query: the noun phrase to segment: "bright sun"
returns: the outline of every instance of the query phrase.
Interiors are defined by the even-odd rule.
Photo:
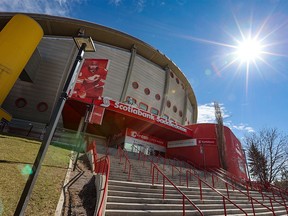
[[[255,60],[260,59],[262,51],[262,47],[260,41],[259,41],[256,39],[246,39],[241,42],[239,42],[237,47],[236,50],[236,55],[238,59],[242,62],[246,62],[248,63],[252,61],[255,62]]]

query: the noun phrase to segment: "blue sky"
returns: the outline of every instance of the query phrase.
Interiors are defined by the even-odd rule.
[[[199,109],[198,122],[215,122],[213,102],[217,101],[221,106],[224,118],[224,123],[231,128],[236,135],[240,138],[247,133],[255,131],[265,127],[276,127],[284,133],[288,133],[287,115],[288,98],[288,63],[288,1],[284,0],[192,0],[51,0],[1,0],[0,11],[43,13],[52,15],[69,17],[88,21],[106,26],[121,31],[138,38],[159,50],[174,62],[183,72],[191,83],[197,98]],[[250,37],[256,41],[260,42],[260,55],[248,63],[240,60],[236,54],[238,43]]]

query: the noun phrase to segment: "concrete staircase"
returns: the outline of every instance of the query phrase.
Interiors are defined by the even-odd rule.
[[[106,205],[106,216],[139,215],[163,215],[167,216],[172,215],[183,215],[183,210],[182,195],[171,185],[166,180],[165,199],[163,199],[163,189],[162,185],[163,179],[159,176],[158,182],[152,186],[152,180],[150,172],[151,164],[146,161],[143,168],[143,161],[138,160],[138,154],[128,153],[127,154],[132,165],[131,174],[131,180],[128,182],[128,172],[123,172],[125,159],[120,160],[118,156],[116,156],[117,150],[112,150],[110,155],[111,165],[108,190],[108,195]],[[174,183],[205,215],[224,215],[223,197],[211,189],[202,184],[202,201],[200,198],[199,182],[194,177],[189,183],[189,188],[186,187],[186,168],[182,167],[182,177],[181,186],[179,183],[179,171],[174,170],[172,178],[172,166],[166,164],[164,171],[160,159],[158,166]],[[251,206],[251,201],[248,197],[236,190],[229,189],[229,198],[245,211],[249,215],[254,215]],[[227,200],[225,203],[227,211],[227,215],[246,215]],[[255,215],[273,215],[271,211],[254,201]],[[185,201],[185,211],[186,215],[200,215],[191,204]],[[273,202],[273,207],[276,215],[287,215],[285,207]],[[220,193],[227,197],[226,188],[223,188],[224,183],[216,182],[215,185]],[[262,196],[257,192],[250,192],[252,196],[260,202],[262,202]],[[266,199],[263,203],[269,208],[271,208],[270,201]],[[207,174],[207,182],[211,185],[211,179]],[[204,172],[198,171],[199,176],[204,177]],[[180,170],[181,167],[176,168]]]

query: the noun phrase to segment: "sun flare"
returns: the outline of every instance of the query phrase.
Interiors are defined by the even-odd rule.
[[[246,39],[238,43],[238,45],[236,49],[236,55],[238,59],[242,62],[248,62],[248,63],[252,61],[254,62],[261,57],[262,49],[262,47],[260,41],[256,39]]]

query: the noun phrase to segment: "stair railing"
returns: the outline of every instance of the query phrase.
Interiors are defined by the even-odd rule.
[[[151,161],[151,163],[153,163],[152,174],[152,184],[154,187],[155,179],[155,169],[157,172],[157,181],[158,179],[158,174],[162,175],[163,182],[162,185],[163,190],[162,195],[163,200],[165,200],[165,192],[166,186],[165,181],[168,181],[182,196],[182,210],[183,214],[181,215],[185,216],[185,200],[187,200],[194,208],[195,209],[199,212],[201,216],[204,216],[203,212],[183,193],[166,175],[159,169],[159,167]]]
[[[229,191],[228,186],[229,186],[234,189],[232,190],[235,191],[235,190],[239,192],[245,196],[247,196],[249,202],[250,199],[252,209],[253,211],[253,215],[255,216],[255,210],[253,201],[254,201],[267,209],[273,213],[273,216],[275,216],[276,215],[274,211],[272,202],[270,200],[271,207],[272,208],[270,208],[264,204],[259,201],[255,198],[250,195],[250,192],[248,186],[246,187],[247,191],[247,193],[246,193],[232,185],[232,184],[228,182],[220,176],[218,174],[218,179],[224,183],[226,188],[226,192],[229,199]]]
[[[95,168],[94,172],[97,173],[101,174],[106,176],[103,190],[103,194],[99,208],[99,209],[97,212],[97,216],[102,216],[103,214],[104,208],[104,204],[105,204],[104,200],[106,200],[107,194],[108,184],[110,169],[110,160],[109,156],[106,155],[97,160],[95,164]]]
[[[174,166],[172,162],[171,164],[169,160],[169,165],[171,166],[172,170],[172,177],[174,177],[174,169],[176,169],[179,173],[179,183],[181,186],[182,180],[182,169],[181,165],[179,170],[176,166]]]
[[[90,145],[88,147],[87,151],[91,151],[92,149],[92,154],[93,162],[92,160],[93,169],[93,173],[104,175],[106,176],[103,190],[103,194],[99,207],[97,211],[97,216],[102,216],[104,211],[104,204],[105,204],[104,200],[106,200],[108,185],[109,176],[110,170],[110,159],[108,155],[106,155],[98,159],[97,157],[98,157],[96,146],[96,141],[92,141],[94,142]]]
[[[118,145],[117,155],[119,156],[120,160],[119,164],[120,162],[121,164],[122,158],[123,156],[124,158],[125,159],[123,172],[126,173],[127,173],[126,169],[127,167],[127,163],[128,165],[128,181],[131,181],[131,168],[132,166],[130,161],[125,151],[119,146]]]
[[[203,167],[201,167],[193,162],[189,160],[186,160],[187,163],[191,165],[197,169],[202,171],[203,173],[204,171],[204,177],[206,181],[207,178],[207,172],[204,168],[203,170]]]
[[[189,187],[189,183],[188,178],[190,175],[190,182],[191,180],[191,175],[193,175],[198,181],[200,196],[200,200],[203,200],[202,185],[203,184],[204,184],[209,188],[213,190],[215,192],[222,197],[222,199],[224,211],[225,216],[227,215],[226,202],[227,201],[233,205],[241,211],[246,215],[247,215],[247,212],[231,200],[225,196],[220,192],[206,182],[201,179],[195,174],[193,173],[189,170],[187,170],[186,173],[186,184],[188,189]]]
[[[271,205],[271,208],[273,208],[273,204],[272,201],[273,201],[284,207],[286,211],[286,212],[288,216],[288,206],[286,204],[285,198],[280,194],[282,196],[279,196],[283,202],[284,203],[279,202],[275,197],[275,195],[272,191],[273,198],[269,196],[261,191],[261,188],[257,187],[254,186],[252,182],[252,184],[246,183],[248,182],[243,183],[240,179],[227,172],[228,171],[218,170],[221,171],[221,175],[223,175],[230,179],[231,181],[239,184],[243,186],[244,187],[246,187],[247,193],[248,195],[250,192],[248,184],[249,186],[250,184],[251,189],[256,189],[256,190],[262,197],[263,202],[265,200],[264,197],[266,197],[269,201]],[[216,174],[218,173],[217,171]],[[214,171],[215,173],[215,170]],[[231,175],[228,175],[229,174]]]
[[[163,181],[163,187],[162,198],[165,199],[165,185],[166,187],[165,180],[167,180],[182,196],[182,210],[183,214],[181,215],[185,216],[185,199],[199,212],[201,216],[204,216],[203,212],[182,192],[170,179],[166,176],[152,160],[146,155],[142,152],[136,147],[135,147],[138,151],[139,154],[138,159],[139,161],[142,157],[144,161],[149,161],[151,164],[150,174],[152,175],[152,184],[154,187],[155,179],[154,181],[155,175],[155,168],[157,171],[156,175],[156,180],[158,183],[159,173],[162,175]],[[143,162],[143,166],[144,168],[144,164]]]

